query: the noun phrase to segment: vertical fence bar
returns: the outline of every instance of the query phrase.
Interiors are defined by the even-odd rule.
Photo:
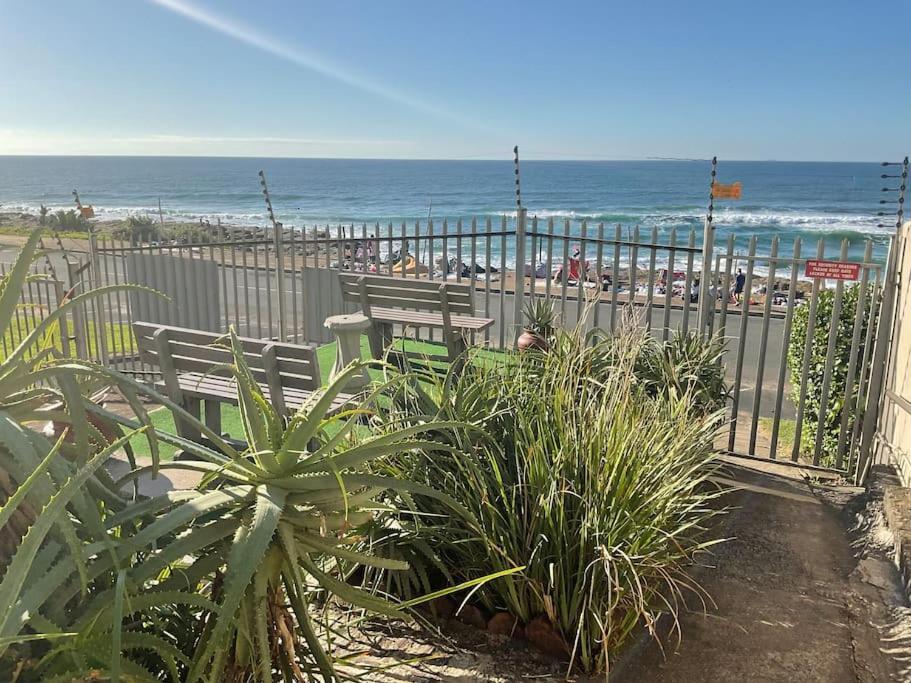
[[[767,274],[766,289],[758,354],[752,416],[750,427],[749,446],[748,454],[755,454],[764,378],[765,365],[769,335],[769,328],[773,295],[772,288],[776,270],[779,242],[778,235],[773,237],[770,249],[769,269]],[[786,355],[786,345],[783,341],[782,355]],[[783,392],[783,385],[778,385],[778,393]],[[704,334],[704,330],[700,328],[700,334]],[[700,292],[706,290],[700,288]]]
[[[872,240],[867,240],[864,252],[861,279],[857,286],[860,287],[855,304],[855,312],[849,356],[849,363],[846,375],[845,387],[842,399],[842,407],[835,465],[836,469],[842,469],[847,444],[849,416],[853,414],[856,408],[857,392],[855,388],[859,353],[864,321],[867,315],[867,293],[869,277],[869,268],[866,264],[870,263],[872,256]],[[867,323],[871,326],[874,322],[870,319]]]
[[[646,306],[646,329],[650,332],[652,328],[653,302],[655,294],[655,282],[656,260],[657,244],[658,234],[657,227],[653,226],[651,231],[649,253],[649,261],[646,290],[647,297]]]
[[[280,222],[274,222],[273,227],[273,247],[275,251],[276,286],[278,327],[278,336],[280,341],[284,342],[288,340],[287,328],[288,320],[286,306],[286,278],[284,257],[285,253],[284,242],[284,225]]]
[[[668,259],[665,278],[665,290],[664,307],[662,327],[662,341],[666,342],[670,334],[670,320],[672,305],[673,284],[676,252],[677,231],[677,227],[672,227],[670,234],[669,241]]]
[[[682,294],[683,308],[683,314],[681,326],[684,332],[689,332],[689,322],[691,307],[691,296],[693,281],[695,238],[695,231],[691,229],[688,238],[687,267],[685,279],[684,290]]]
[[[848,464],[848,471],[852,469],[853,462],[860,454],[856,452],[859,448],[866,404],[866,394],[871,378],[870,365],[874,351],[874,337],[878,328],[878,322],[882,315],[881,293],[885,284],[885,280],[878,268],[874,274],[873,288],[870,298],[871,314],[871,322],[868,326],[864,340],[864,348],[860,371],[860,381],[856,406],[864,406],[864,409],[856,410],[851,432],[851,440],[848,452],[852,462]],[[877,324],[873,324],[875,320]]]
[[[593,328],[599,328],[600,324],[600,311],[604,288],[603,287],[603,260],[604,226],[603,222],[599,222],[597,232],[596,267],[596,286],[598,287],[597,304],[594,309],[594,313]]]
[[[800,454],[804,415],[808,388],[808,373],[812,358],[813,346],[821,281],[817,278],[813,282],[809,314],[803,356],[801,366],[801,382],[799,392],[794,441],[791,459],[796,462]],[[821,260],[824,256],[825,244],[824,239],[819,239],[817,247],[817,258]]]
[[[104,313],[104,309],[102,303],[97,299],[95,299],[97,316],[95,318],[97,328],[96,335],[98,342],[99,361],[105,366],[109,366],[109,358],[105,335],[107,317]],[[95,289],[100,289],[103,285],[103,277],[101,272],[102,264],[97,245],[97,236],[93,228],[89,233],[89,246]]]
[[[484,304],[484,313],[485,317],[490,318],[491,310],[490,302],[491,296],[491,274],[490,270],[492,265],[492,249],[491,242],[492,222],[490,217],[487,217],[485,223],[486,230],[485,247],[485,281]],[[485,329],[485,343],[490,344],[490,328]]]
[[[269,252],[270,254],[270,243],[268,239],[268,228],[265,228],[264,240],[262,245],[264,256],[264,270],[262,277],[266,291],[266,337],[271,339],[274,335],[273,318],[273,302],[271,270]],[[257,285],[257,294],[256,298],[258,310],[261,307],[261,301],[259,293],[260,273],[257,267],[255,274]],[[273,225],[273,239],[274,241],[275,228]]]
[[[585,285],[587,281],[586,247],[587,225],[587,221],[583,219],[581,225],[578,263],[577,302],[576,318],[577,322],[581,322],[582,318],[585,295]]]
[[[629,281],[629,303],[631,307],[635,304],[637,291],[638,275],[638,253],[639,231],[639,226],[635,225],[634,234],[631,238],[629,249],[628,277]]]
[[[244,309],[244,324],[246,336],[251,336],[251,322],[250,307],[249,284],[249,276],[247,264],[247,260],[249,245],[242,246],[241,256],[242,260],[242,278]]]
[[[795,302],[801,251],[801,237],[796,237],[793,244],[793,254],[789,284],[789,288],[784,325],[781,357],[779,364],[776,397],[772,421],[769,455],[770,459],[776,459],[783,400],[785,392],[787,372],[787,351],[790,340]]]
[[[547,249],[545,283],[545,297],[549,302],[551,299],[551,291],[553,276],[553,252],[554,230],[554,222],[552,217],[549,217],[547,225]]]
[[[617,224],[615,227],[612,279],[610,318],[610,332],[616,331],[616,321],[617,301],[620,289],[620,255],[622,232],[621,224]]]
[[[826,359],[821,390],[819,412],[814,444],[813,465],[819,465],[826,431],[825,427],[828,410],[828,401],[830,392],[836,349],[840,327],[840,320],[844,294],[844,281],[840,279],[836,281],[835,295],[831,315],[830,326],[827,343]],[[841,262],[847,260],[848,248],[848,239],[842,239],[840,257]]]
[[[731,281],[734,259],[734,249],[735,239],[733,235],[729,235],[727,245],[725,257],[725,275],[722,290],[722,298],[724,302],[721,311],[719,326],[719,336],[724,338],[726,333],[726,325],[728,310],[731,299]]]
[[[531,231],[530,258],[530,270],[527,274],[530,284],[530,292],[531,298],[537,297],[537,279],[538,255],[538,219],[536,215],[532,218]]]
[[[426,242],[426,249],[428,256],[428,263],[427,263],[429,279],[434,280],[434,260],[435,238],[435,232],[434,223],[431,218],[428,222],[428,234]]]
[[[520,206],[517,211],[515,235],[515,275],[513,320],[515,328],[512,341],[515,343],[521,331],[522,312],[524,303],[526,244],[526,226],[527,210]]]
[[[295,237],[297,230],[292,225],[289,232],[289,242],[288,251],[290,258],[291,309],[291,322],[293,334],[292,336],[294,343],[299,343],[300,339],[300,327],[298,321],[298,308],[297,285],[296,262],[297,250],[296,252]]]
[[[506,282],[507,270],[506,266],[507,238],[507,218],[503,216],[501,222],[500,259],[500,285],[499,289],[500,297],[500,348],[505,348],[506,330],[505,308]]]
[[[741,314],[736,367],[732,395],[731,419],[728,443],[728,451],[735,451],[735,445],[744,358],[750,308],[750,296],[755,259],[756,245],[756,236],[752,235],[750,240],[744,294],[741,304]],[[690,261],[687,267],[692,267]],[[693,234],[691,230],[691,242]]]
[[[570,224],[568,219],[564,219],[563,247],[563,255],[561,271],[561,318],[565,325],[566,317],[567,293],[569,274],[569,253],[570,231]]]
[[[463,275],[462,238],[463,240],[463,225],[462,218],[458,218],[456,225],[456,267],[456,281],[461,283]]]
[[[892,337],[892,328],[894,321],[896,291],[899,285],[898,263],[901,256],[901,247],[903,243],[900,238],[893,237],[890,244],[877,328],[875,345],[871,362],[871,372],[867,389],[866,402],[860,436],[860,441],[855,478],[855,483],[863,483],[871,456],[871,450],[878,422],[881,399],[882,382],[889,357],[889,344]]]

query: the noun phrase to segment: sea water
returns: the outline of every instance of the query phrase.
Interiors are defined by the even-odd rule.
[[[0,157],[0,212],[33,211],[43,204],[52,209],[73,207],[71,191],[78,188],[83,203],[93,205],[98,219],[117,218],[133,214],[158,215],[159,199],[165,220],[215,221],[237,225],[265,225],[268,219],[257,175],[260,169],[266,173],[276,218],[287,226],[370,225],[381,224],[380,235],[386,235],[386,225],[415,221],[471,219],[514,222],[516,207],[512,161],[454,161],[152,157]],[[766,254],[774,235],[780,238],[780,253],[789,255],[794,238],[802,238],[804,256],[815,256],[817,239],[826,239],[826,256],[837,256],[842,239],[850,240],[849,257],[860,259],[866,239],[874,240],[874,261],[884,262],[890,235],[895,232],[895,193],[880,190],[897,182],[879,178],[884,169],[875,163],[743,162],[721,160],[718,165],[718,182],[742,182],[742,200],[716,201],[714,217],[720,246],[734,234],[736,253],[745,253],[750,235],[757,235],[757,253]],[[538,216],[541,231],[552,217],[560,235],[569,219],[571,235],[579,235],[583,219],[592,227],[603,222],[608,236],[619,223],[625,234],[638,225],[645,240],[656,227],[662,242],[675,227],[681,244],[695,228],[698,245],[709,200],[710,161],[650,161],[526,161],[521,164],[521,201],[529,216]],[[498,262],[499,240],[493,240],[494,262]],[[511,264],[515,256],[507,252],[506,261]]]

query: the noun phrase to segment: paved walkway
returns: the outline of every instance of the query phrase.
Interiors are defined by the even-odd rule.
[[[907,649],[908,643],[894,640],[888,626],[905,617],[896,570],[874,553],[856,557],[851,540],[864,544],[863,538],[851,538],[845,527],[850,517],[841,506],[848,501],[842,496],[825,495],[805,501],[753,492],[733,493],[730,503],[738,507],[723,534],[734,539],[720,547],[712,568],[700,571],[698,577],[717,605],[706,614],[691,612],[681,617],[683,640],[675,652],[673,640],[666,656],[652,640],[629,652],[615,673],[615,681],[799,681],[842,682],[904,680],[894,659],[883,654],[882,649]],[[747,483],[801,495],[811,494],[811,486],[740,469],[735,476]]]

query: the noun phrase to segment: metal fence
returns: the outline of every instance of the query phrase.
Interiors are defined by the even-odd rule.
[[[137,244],[93,235],[87,255],[92,266],[70,279],[79,289],[144,280],[133,265],[139,256],[173,256],[171,298],[211,320],[214,314],[223,330],[232,324],[241,335],[320,344],[333,341],[323,324],[326,317],[351,310],[342,300],[337,275],[339,271],[375,272],[397,278],[442,279],[471,284],[477,313],[497,321],[478,342],[495,349],[511,346],[519,330],[522,306],[531,296],[551,298],[564,326],[582,325],[613,330],[620,324],[623,308],[633,306],[653,336],[663,341],[679,330],[721,334],[727,345],[725,371],[731,386],[730,423],[722,448],[732,453],[853,472],[861,444],[877,330],[865,321],[875,318],[885,283],[883,264],[871,261],[873,242],[865,242],[856,284],[805,279],[807,257],[848,262],[849,244],[843,242],[837,254],[827,254],[824,239],[807,251],[797,239],[784,254],[777,237],[761,249],[758,237],[732,237],[714,249],[703,269],[703,251],[695,230],[669,232],[530,217],[513,218],[324,226],[305,230],[285,228],[246,229],[216,225],[195,231],[183,241]],[[135,305],[125,293],[113,293],[85,312],[85,332],[94,342],[79,349],[126,372],[146,374],[153,369],[140,365],[130,327]],[[822,429],[808,435],[808,415],[835,395],[842,398],[835,456]],[[801,350],[791,348],[795,317],[802,308],[809,339],[825,339],[831,349],[822,368],[814,367],[813,345],[808,341]],[[847,339],[839,314],[851,286],[860,288]],[[737,269],[744,271],[743,301],[732,301],[729,294],[737,286]],[[437,330],[414,331],[419,339],[442,341]],[[834,351],[848,345],[846,369]],[[193,327],[193,314],[181,315],[180,324]],[[193,271],[214,266],[213,274],[203,278]],[[832,418],[823,411],[815,420],[825,425]]]

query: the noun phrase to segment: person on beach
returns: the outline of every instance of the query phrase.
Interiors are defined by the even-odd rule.
[[[569,260],[569,276],[568,283],[576,282],[580,279],[581,271],[581,265],[579,259],[581,255],[581,250],[577,244],[573,250],[572,256]],[[564,275],[564,265],[560,264],[553,272],[552,281],[556,283],[562,282]]]
[[[745,286],[745,275],[743,274],[742,269],[738,269],[737,274],[732,292],[732,301],[735,303],[740,303],[742,299]]]

